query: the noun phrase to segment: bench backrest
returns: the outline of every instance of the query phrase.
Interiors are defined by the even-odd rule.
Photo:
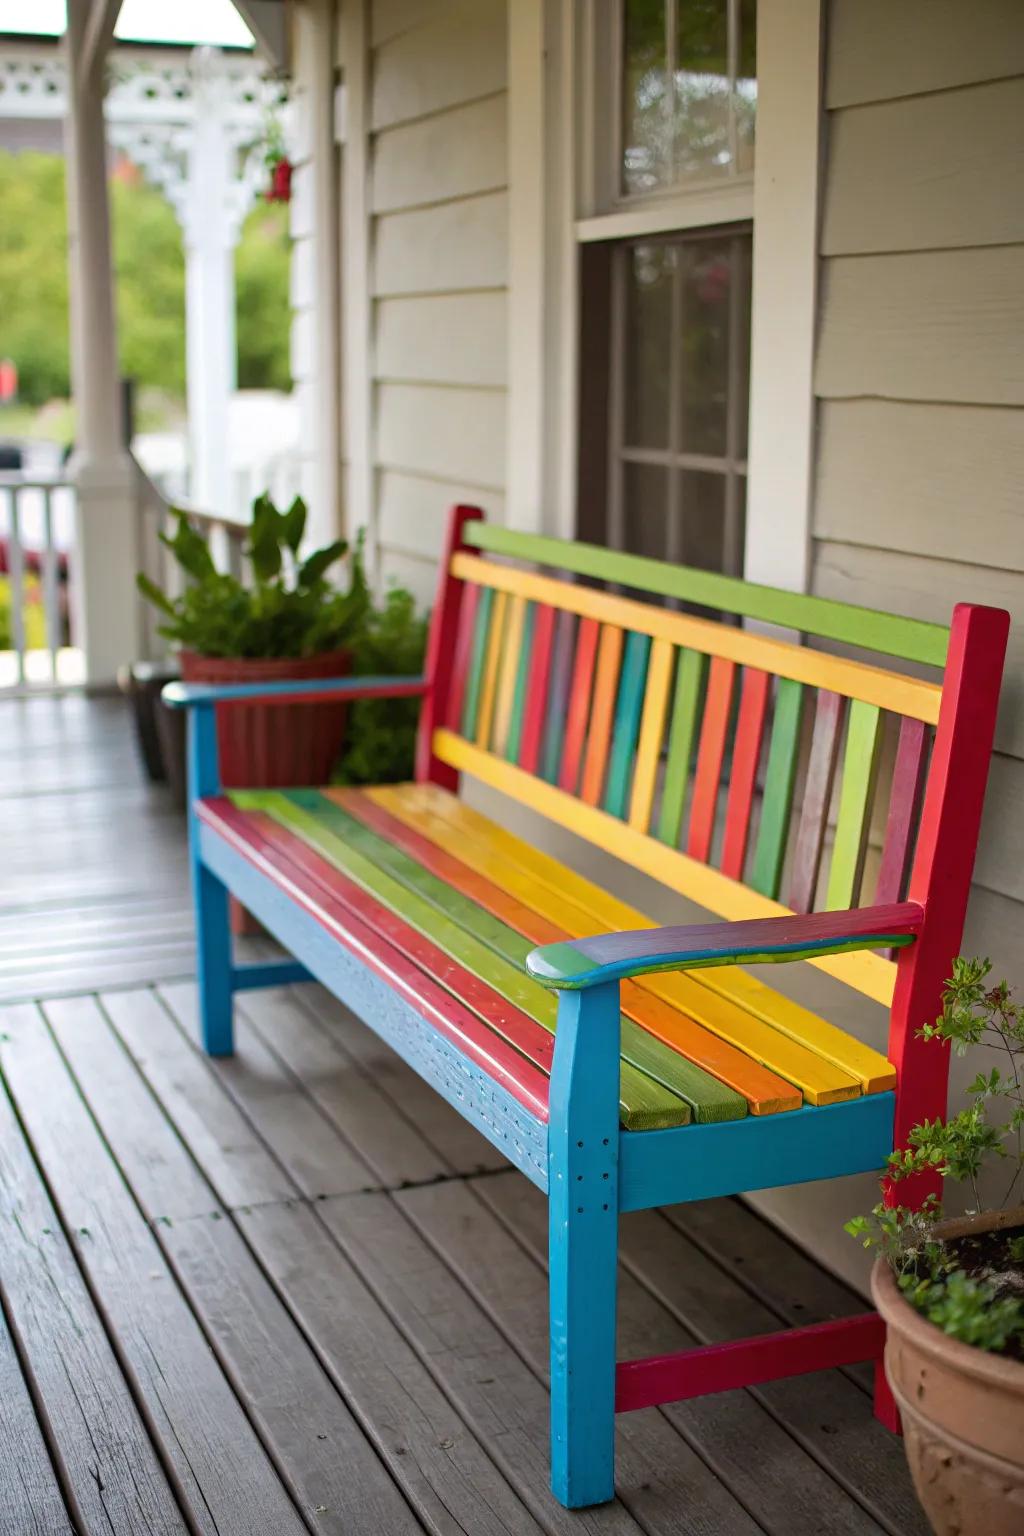
[[[952,793],[964,797],[961,837],[969,843],[965,904],[994,726],[1006,619],[995,610],[960,607],[948,628],[598,548],[488,526],[474,508],[454,509],[427,670],[434,693],[425,710],[418,775],[451,784],[461,770],[487,782],[725,918],[743,918],[916,899],[926,900],[952,856]],[[881,1003],[892,1001],[897,964],[879,954],[850,954],[815,963]],[[869,651],[916,670],[849,658],[821,648],[821,641]],[[881,831],[881,854],[870,882],[864,880],[865,855],[872,818]],[[736,620],[758,621],[802,634],[811,645],[747,629]],[[877,781],[885,733],[894,736],[891,771]],[[725,613],[731,622],[680,611],[680,602]]]

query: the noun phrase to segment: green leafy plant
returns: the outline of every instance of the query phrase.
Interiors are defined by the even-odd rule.
[[[976,1046],[996,1051],[999,1064],[977,1074],[967,1090],[971,1103],[948,1120],[926,1120],[912,1129],[906,1148],[892,1152],[887,1164],[887,1182],[893,1184],[922,1173],[936,1174],[970,1189],[976,1211],[980,1210],[979,1176],[987,1160],[1004,1159],[1011,1173],[999,1208],[1007,1207],[1024,1173],[1024,1006],[1015,1003],[1006,981],[989,986],[990,961],[960,957],[945,990],[941,1018],[919,1030],[920,1038],[946,1044],[959,1056]],[[947,1334],[984,1350],[1004,1351],[1024,1349],[1024,1295],[1009,1292],[1005,1269],[1024,1262],[1024,1236],[1006,1235],[999,1264],[969,1251],[965,1240],[945,1241],[935,1229],[941,1212],[938,1200],[931,1196],[920,1210],[882,1200],[868,1216],[857,1216],[844,1229],[867,1247],[876,1247],[890,1264],[906,1300]]]
[[[186,575],[185,591],[171,600],[142,572],[137,577],[138,590],[166,616],[160,632],[178,645],[210,657],[253,658],[303,658],[356,646],[364,633],[373,605],[366,580],[360,540],[351,552],[344,540],[337,540],[303,557],[299,555],[306,522],[306,506],[298,496],[286,511],[279,511],[266,493],[254,501],[252,521],[245,547],[253,578],[250,585],[216,569],[206,540],[180,511],[174,536],[160,535]],[[348,587],[342,588],[328,582],[328,572],[348,555]]]
[[[348,784],[401,782],[412,777],[420,699],[366,699],[353,704],[346,744],[333,776],[334,782]],[[422,671],[427,637],[427,616],[417,613],[415,601],[409,590],[396,586],[389,590],[382,606],[370,614],[356,654],[354,670],[359,674],[384,676],[417,675]]]

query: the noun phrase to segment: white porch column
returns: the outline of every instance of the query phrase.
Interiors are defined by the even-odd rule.
[[[233,503],[229,453],[229,402],[237,381],[234,256],[240,225],[232,159],[234,150],[227,131],[225,90],[216,77],[217,53],[204,47],[193,54],[195,117],[189,148],[187,195],[180,209],[186,254],[186,328],[187,400],[191,469],[190,500],[203,511],[229,515]]]
[[[87,684],[101,687],[113,681],[118,666],[137,656],[139,612],[134,587],[137,558],[135,476],[123,442],[112,271],[103,102],[106,46],[119,5],[103,5],[105,25],[97,29],[98,6],[90,0],[68,0],[66,41],[68,93],[66,148],[73,392],[77,415],[76,444],[72,468],[77,488],[75,555],[72,580],[73,639],[84,651]]]

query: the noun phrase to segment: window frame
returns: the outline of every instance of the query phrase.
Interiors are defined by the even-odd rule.
[[[510,202],[536,195],[543,207],[544,261],[509,271],[509,335],[532,354],[532,376],[510,374],[509,460],[520,463],[532,445],[515,430],[518,414],[537,410],[544,421],[542,455],[528,496],[509,494],[505,512],[510,525],[537,528],[567,539],[577,538],[580,503],[579,449],[585,413],[580,396],[580,300],[588,251],[597,256],[603,241],[753,217],[752,332],[745,577],[802,592],[809,584],[814,426],[813,368],[818,271],[818,207],[822,180],[824,0],[768,0],[757,8],[758,83],[757,170],[752,188],[745,180],[613,213],[599,196],[601,156],[595,108],[597,68],[607,41],[610,0],[517,0],[509,9],[509,92],[521,105],[520,122],[539,107],[543,114],[544,155],[510,157]],[[543,43],[528,51],[515,46],[521,26],[537,8],[543,11]]]
[[[624,43],[624,0],[582,0],[578,60],[581,152],[579,170],[577,236],[578,241],[620,239],[753,219],[754,173],[735,171],[735,162],[727,175],[698,178],[646,193],[627,193],[622,189],[623,129],[622,67]],[[739,0],[728,0],[731,49],[734,45]]]
[[[627,371],[626,313],[629,253],[647,237],[615,242],[611,255],[611,308],[609,333],[608,446],[606,524],[609,548],[627,549],[624,486],[627,464],[648,465],[668,470],[666,518],[668,560],[682,564],[684,524],[679,498],[679,476],[673,472],[683,470],[720,474],[723,479],[723,573],[742,575],[743,522],[739,495],[740,483],[748,478],[748,457],[739,454],[741,356],[739,314],[739,286],[734,279],[730,285],[725,452],[705,455],[678,447],[681,374],[678,346],[671,349],[668,398],[669,444],[664,450],[627,446],[625,439],[625,382]],[[724,225],[695,231],[691,228],[660,235],[658,243],[676,244],[678,237],[744,239],[751,231],[750,223]],[[678,333],[681,275],[677,269],[672,285],[673,333]]]

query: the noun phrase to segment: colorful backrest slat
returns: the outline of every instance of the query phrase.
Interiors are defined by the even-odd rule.
[[[721,863],[722,872],[741,881],[745,864],[758,767],[760,761],[770,682],[770,675],[758,669],[747,667],[744,671],[741,699],[734,744]]]
[[[603,806],[610,814],[620,817],[625,815],[645,693],[651,640],[646,636],[631,632],[627,637],[616,707],[613,739]]]
[[[799,912],[899,900],[906,888],[930,743],[941,695],[939,684],[646,601],[462,550],[452,558],[451,575],[466,584],[445,724],[467,742],[668,849],[678,871],[704,863],[769,901]],[[601,576],[692,601],[729,600],[733,611],[816,627],[813,632],[849,641],[862,611],[777,593],[783,608],[771,608],[772,592],[642,560],[541,540],[474,523],[467,528],[466,542],[587,576]],[[937,627],[868,613],[863,636],[878,649],[940,664],[948,632]],[[881,772],[883,740],[897,738],[894,768]],[[869,850],[872,824],[885,828],[880,849]],[[880,995],[877,969],[862,990]],[[600,839],[597,822],[589,821],[584,835]],[[865,866],[877,870],[866,890]]]
[[[552,785],[557,782],[563,746],[565,726],[572,679],[576,621],[571,612],[559,611],[555,632],[543,753],[542,777]]]
[[[616,626],[604,625],[600,636],[585,756],[579,794],[585,803],[594,806],[600,804],[610,746],[623,644],[623,631]]]
[[[707,657],[699,653],[683,649],[678,656],[675,691],[668,742],[664,789],[657,831],[657,839],[672,846],[678,843],[699,708],[701,703]]]
[[[789,904],[795,912],[809,913],[813,908],[826,832],[842,727],[845,716],[846,700],[832,692],[822,690],[818,693],[813,733],[789,891]]]
[[[668,641],[660,639],[652,642],[629,812],[629,823],[634,829],[645,833],[649,831],[674,664],[674,649]]]
[[[718,791],[725,751],[731,708],[736,664],[715,656],[710,662],[708,683],[693,790],[686,852],[703,863],[709,860],[716,815]]]

